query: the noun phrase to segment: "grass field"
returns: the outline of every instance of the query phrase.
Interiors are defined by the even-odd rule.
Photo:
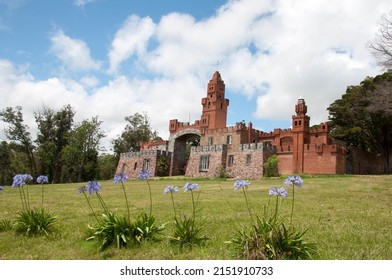
[[[168,259],[209,259],[218,260],[238,258],[236,251],[226,242],[232,238],[238,223],[245,225],[250,224],[248,212],[242,193],[233,191],[234,180],[216,180],[176,178],[149,180],[152,190],[153,212],[159,224],[167,223],[161,241],[144,243],[138,246],[122,249],[112,247],[100,252],[95,241],[85,241],[87,234],[87,225],[94,222],[94,218],[82,194],[75,192],[82,184],[45,185],[44,207],[57,216],[58,233],[47,237],[27,237],[17,234],[10,230],[0,231],[0,259],[7,260],[52,259],[56,260],[93,259]],[[299,229],[309,228],[304,240],[316,243],[320,259],[387,260],[392,259],[392,176],[303,176],[304,184],[301,189],[296,189],[293,223]],[[188,180],[200,184],[198,204],[199,210],[198,215],[205,223],[204,231],[209,239],[205,245],[181,250],[166,240],[173,230],[173,210],[170,195],[163,195],[164,188],[169,185],[177,185],[181,191],[174,196],[178,211],[191,214],[191,194],[182,192],[182,188]],[[272,186],[282,186],[285,178],[267,178],[262,180],[254,181],[249,189],[249,195],[252,212],[262,213],[264,206],[275,201],[267,193]],[[149,209],[149,191],[145,181],[130,180],[125,183],[132,216]],[[21,208],[18,189],[6,186],[0,192],[0,220],[13,218]],[[127,212],[121,186],[110,181],[102,181],[101,194],[109,208],[121,214]],[[29,186],[31,206],[41,207],[41,186]],[[289,197],[283,200],[282,214],[289,219],[291,208],[291,193],[289,188]],[[93,199],[93,206],[99,209],[98,201]]]

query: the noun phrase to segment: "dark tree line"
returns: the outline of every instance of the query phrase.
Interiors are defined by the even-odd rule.
[[[28,173],[36,176],[42,174],[46,175],[52,183],[87,181],[93,179],[109,179],[113,177],[120,153],[139,149],[139,142],[159,139],[157,132],[151,129],[150,121],[146,113],[138,113],[124,118],[127,123],[123,132],[118,138],[112,139],[115,155],[108,154],[100,155],[100,141],[106,135],[101,129],[102,122],[96,116],[78,123],[74,123],[75,110],[69,105],[64,106],[61,110],[56,111],[45,105],[33,114],[39,131],[33,141],[30,129],[25,123],[23,117],[22,107],[18,106],[14,108],[8,107],[0,111],[0,119],[8,124],[5,131],[8,142],[4,141],[0,143],[0,185],[10,184],[14,175],[18,173]]]

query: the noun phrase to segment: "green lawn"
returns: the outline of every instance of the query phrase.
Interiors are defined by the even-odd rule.
[[[57,216],[58,233],[48,237],[26,237],[9,230],[0,232],[0,259],[6,260],[29,259],[57,259],[61,260],[86,259],[208,259],[218,260],[239,258],[233,248],[224,242],[232,238],[237,224],[250,225],[249,216],[242,193],[233,191],[234,180],[196,180],[181,178],[150,179],[153,199],[153,212],[159,224],[167,223],[162,240],[124,249],[111,247],[102,252],[98,252],[98,244],[93,241],[85,241],[87,234],[87,225],[94,222],[94,218],[82,194],[76,192],[77,188],[85,184],[45,185],[45,208]],[[293,223],[298,229],[310,228],[305,236],[306,240],[317,244],[320,259],[381,259],[388,260],[392,259],[392,176],[303,176],[304,184],[301,189],[296,189]],[[181,191],[174,196],[178,211],[191,214],[191,193],[183,193],[182,188],[188,180],[199,184],[202,188],[199,194],[198,206],[201,210],[196,214],[205,221],[204,231],[209,239],[204,246],[181,250],[166,240],[173,230],[173,210],[170,195],[164,195],[163,190],[168,185],[177,185]],[[274,186],[282,186],[285,178],[272,178],[254,181],[249,189],[249,194],[252,211],[262,213],[265,205],[275,202],[268,194],[268,190]],[[149,209],[149,191],[145,181],[130,180],[125,183],[132,216]],[[21,208],[18,189],[6,186],[0,192],[0,220],[12,219]],[[110,181],[103,181],[100,193],[110,209],[122,214],[127,212],[121,186]],[[32,206],[41,207],[41,186],[30,186],[29,190]],[[288,189],[290,195],[283,200],[282,212],[289,222],[291,207],[291,189]],[[99,204],[93,196],[93,206],[99,209]]]

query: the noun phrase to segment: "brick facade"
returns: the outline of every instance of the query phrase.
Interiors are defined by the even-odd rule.
[[[240,122],[228,127],[226,123],[229,100],[225,98],[225,85],[219,72],[215,71],[207,86],[207,96],[201,99],[202,110],[201,117],[192,124],[188,122],[180,122],[176,119],[169,120],[169,128],[170,136],[169,141],[141,143],[141,153],[122,153],[116,172],[124,172],[130,177],[136,177],[143,168],[147,168],[145,162],[149,162],[148,167],[153,175],[157,175],[156,168],[158,159],[163,156],[167,157],[170,164],[168,175],[184,175],[194,177],[216,177],[223,167],[232,177],[249,178],[263,178],[263,165],[269,156],[276,154],[279,160],[278,167],[279,174],[341,174],[346,173],[346,164],[347,158],[345,144],[330,138],[328,123],[322,123],[315,128],[309,128],[310,118],[307,114],[307,107],[304,99],[298,99],[294,107],[295,113],[292,117],[292,127],[288,129],[277,129],[268,133],[254,129],[251,122],[247,124]],[[350,171],[361,173],[366,172],[376,172],[380,170],[370,164],[357,164],[358,160],[368,159],[374,162],[381,160],[370,155],[354,151],[350,155]],[[187,148],[190,137],[200,137],[199,146]]]

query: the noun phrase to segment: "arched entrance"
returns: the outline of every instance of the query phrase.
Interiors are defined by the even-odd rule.
[[[200,131],[196,129],[184,129],[175,134],[170,137],[169,144],[169,149],[172,153],[170,176],[182,175],[185,175],[186,168],[191,146],[195,146],[199,144],[201,135]]]

